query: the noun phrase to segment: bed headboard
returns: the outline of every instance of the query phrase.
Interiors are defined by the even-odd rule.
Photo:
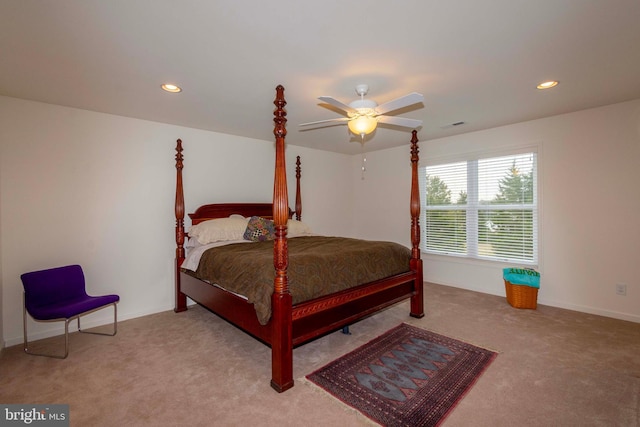
[[[191,218],[192,226],[206,220],[218,218],[226,218],[233,214],[238,214],[246,217],[259,216],[264,218],[273,219],[273,203],[222,203],[220,204],[209,204],[201,206],[193,213],[187,214]],[[293,211],[289,208],[289,218],[293,217]]]
[[[192,222],[192,226],[209,219],[224,218],[228,217],[233,214],[238,214],[246,217],[257,216],[269,219],[273,219],[273,202],[267,203],[226,203],[202,205],[192,213],[188,214]],[[178,170],[178,187],[176,193],[176,217],[180,223],[180,214],[184,214],[184,207],[181,170],[182,168],[182,151],[181,140],[178,140],[178,144],[176,149],[177,153],[176,157],[177,161],[176,167]],[[292,219],[294,212],[296,220],[301,220],[302,211],[301,192],[301,163],[300,156],[297,156],[295,172],[296,182],[295,211],[288,207],[288,217]]]

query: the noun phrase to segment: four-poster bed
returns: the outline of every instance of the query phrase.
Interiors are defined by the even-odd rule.
[[[285,157],[286,118],[284,88],[278,85],[274,102],[275,165],[273,203],[231,203],[203,205],[190,215],[193,227],[208,220],[233,216],[269,218],[273,220],[274,234],[272,241],[233,245],[243,251],[250,247],[268,247],[271,266],[272,286],[268,318],[257,316],[257,306],[243,296],[196,277],[195,273],[182,268],[186,256],[184,218],[185,211],[182,172],[183,166],[182,141],[178,139],[176,150],[176,167],[177,173],[175,207],[176,223],[175,312],[187,310],[187,296],[270,346],[272,350],[272,373],[271,386],[280,393],[294,386],[292,351],[294,347],[332,331],[337,330],[402,300],[410,299],[410,316],[419,318],[423,316],[423,275],[419,247],[420,230],[418,220],[420,208],[417,171],[418,161],[417,132],[413,130],[411,142],[411,157],[412,175],[410,208],[412,249],[407,249],[401,272],[395,271],[366,282],[359,282],[355,286],[299,301],[295,300],[296,292],[292,292],[293,285],[301,281],[297,249],[302,242],[313,237],[288,237],[288,223],[293,225],[292,217],[301,219],[300,170],[300,157],[296,163],[296,195],[295,212],[291,211],[288,202]],[[359,261],[350,268],[341,270],[354,270],[361,265]],[[385,261],[394,257],[387,254],[382,256]],[[320,275],[321,280],[330,280]],[[252,255],[245,258],[256,258]]]

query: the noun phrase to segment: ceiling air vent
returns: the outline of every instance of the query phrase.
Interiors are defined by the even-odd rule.
[[[454,123],[442,126],[441,129],[448,129],[454,127],[460,126],[465,124],[465,122],[463,121],[459,121]]]

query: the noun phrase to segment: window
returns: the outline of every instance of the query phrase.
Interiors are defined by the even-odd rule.
[[[452,163],[421,167],[420,181],[422,198],[421,221],[421,249],[428,253],[537,265],[538,260],[537,241],[538,232],[537,205],[537,156],[535,151],[498,157],[473,159]]]

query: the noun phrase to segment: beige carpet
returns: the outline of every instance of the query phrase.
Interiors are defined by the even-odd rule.
[[[340,403],[304,379],[305,375],[399,324],[404,322],[499,352],[498,357],[445,421],[444,426],[640,426],[640,324],[541,306],[536,311],[513,309],[503,298],[427,283],[425,291],[426,316],[421,320],[408,317],[408,303],[403,303],[351,326],[351,336],[336,332],[294,350],[294,388],[280,395],[270,388],[270,349],[198,306],[180,314],[166,312],[122,322],[116,337],[72,334],[69,359],[61,360],[24,355],[20,345],[5,349],[0,357],[0,403],[69,403],[72,426],[357,426],[371,425],[371,421]],[[41,341],[49,346],[54,338]]]

